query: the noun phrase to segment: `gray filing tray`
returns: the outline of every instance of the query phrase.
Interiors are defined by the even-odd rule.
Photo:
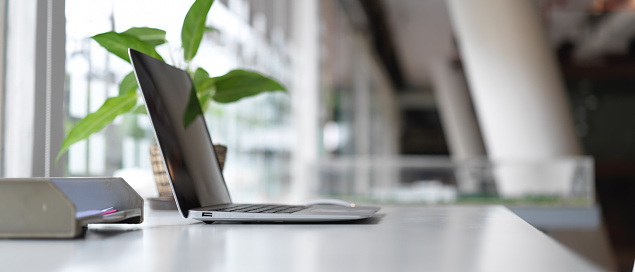
[[[143,199],[121,178],[108,177],[110,178],[18,178],[0,179],[0,238],[71,238],[80,236],[85,225],[92,223],[130,223],[137,224],[143,222]],[[101,210],[112,206],[119,211],[105,215],[101,214],[77,218],[76,211]]]

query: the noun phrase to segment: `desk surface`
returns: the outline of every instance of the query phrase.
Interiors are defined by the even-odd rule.
[[[91,226],[84,239],[64,240],[0,240],[0,271],[242,271],[513,271],[600,271],[597,267],[584,260],[525,222],[504,207],[386,207],[374,218],[354,224],[206,224],[181,218],[177,212],[158,212],[148,211],[146,221],[140,225],[109,225]]]

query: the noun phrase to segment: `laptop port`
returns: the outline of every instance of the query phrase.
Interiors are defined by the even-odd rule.
[[[203,212],[202,215],[204,217],[212,217],[212,212]]]

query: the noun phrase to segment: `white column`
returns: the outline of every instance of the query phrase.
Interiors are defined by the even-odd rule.
[[[475,115],[471,98],[466,83],[460,70],[452,67],[452,64],[444,60],[435,61],[431,69],[435,90],[435,96],[439,109],[444,131],[452,157],[457,160],[461,160],[485,156],[485,149],[479,128],[477,119]]]
[[[438,106],[445,136],[447,141],[451,156],[456,163],[458,167],[455,172],[459,192],[464,193],[477,193],[481,187],[480,180],[476,179],[469,169],[462,168],[462,163],[475,159],[480,159],[484,158],[486,154],[477,119],[474,110],[473,104],[462,71],[455,67],[447,60],[442,59],[433,62],[431,68],[435,90],[435,96]]]
[[[579,141],[574,132],[573,122],[560,74],[557,67],[553,53],[543,32],[536,9],[529,0],[502,1],[498,0],[449,0],[448,4],[455,31],[457,35],[463,61],[465,65],[474,103],[489,156],[496,162],[523,161],[545,161],[559,157],[581,154]],[[514,195],[536,192],[542,190],[561,190],[563,186],[554,184],[564,180],[532,174],[528,171],[515,171],[503,173],[497,174],[499,189],[503,194]]]
[[[7,50],[6,59],[6,79],[4,87],[5,99],[5,113],[4,162],[4,177],[32,177],[33,142],[34,132],[33,119],[34,121],[35,75],[35,63],[37,19],[37,1],[32,0],[28,1],[8,1],[7,40],[6,46]]]
[[[319,82],[318,78],[319,68],[319,2],[315,0],[293,1],[293,17],[292,35],[294,52],[293,57],[295,73],[290,94],[292,101],[292,108],[294,123],[295,141],[292,152],[292,198],[296,201],[302,200],[311,194],[317,181],[316,174],[316,166],[318,157],[319,129]]]
[[[4,119],[5,114],[4,107],[5,107],[4,103],[5,97],[4,99],[5,79],[5,67],[6,37],[6,19],[2,19],[0,22],[0,86],[0,147],[4,142],[4,130],[3,132],[4,124]],[[0,14],[6,15],[7,1],[5,0],[0,0]],[[0,176],[2,176],[5,168],[0,165]],[[0,158],[3,156],[0,154]]]

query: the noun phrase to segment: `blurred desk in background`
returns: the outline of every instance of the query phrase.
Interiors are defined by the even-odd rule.
[[[85,239],[65,240],[0,240],[0,270],[5,271],[259,271],[519,271],[601,271],[603,270],[580,257],[525,222],[502,206],[447,206],[441,207],[389,206],[382,209],[374,218],[357,222],[316,224],[206,224],[182,218],[176,211],[148,211],[145,222],[140,225],[97,225],[89,227]]]

